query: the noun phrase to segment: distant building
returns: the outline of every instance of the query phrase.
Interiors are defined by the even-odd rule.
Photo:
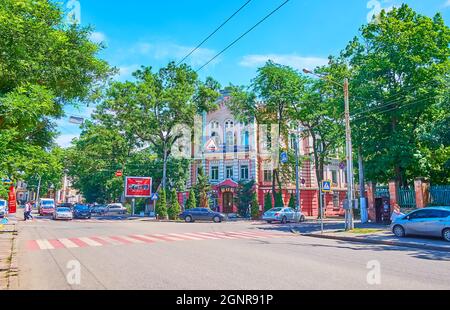
[[[259,203],[262,210],[265,195],[272,192],[272,175],[274,160],[278,160],[269,151],[271,142],[267,138],[267,132],[262,125],[258,125],[255,120],[245,123],[238,122],[225,104],[229,97],[225,91],[218,104],[218,109],[209,113],[204,113],[202,120],[202,141],[192,147],[199,148],[193,153],[202,155],[195,157],[190,169],[190,177],[188,183],[188,188],[195,184],[200,167],[208,177],[212,188],[210,203],[211,208],[226,213],[237,213],[237,208],[235,201],[239,181],[255,180]],[[325,200],[327,215],[332,216],[345,214],[342,208],[346,193],[346,174],[344,170],[339,168],[340,160],[331,158],[331,164],[327,165],[324,170],[325,179],[333,180],[333,193],[325,195]],[[301,192],[301,203],[303,212],[307,215],[318,215],[318,187],[313,162],[307,159],[300,168]],[[296,193],[295,182],[290,181],[282,187],[283,200],[287,206],[291,196]],[[301,140],[299,147],[300,155],[311,155],[312,139],[308,137]],[[188,194],[182,194],[181,200],[185,202]],[[287,147],[293,148],[293,141],[289,141]],[[286,147],[285,143],[280,141],[281,145]],[[202,145],[205,146],[202,152]]]

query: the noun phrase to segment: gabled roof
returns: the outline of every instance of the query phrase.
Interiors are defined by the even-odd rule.
[[[220,188],[221,187],[228,187],[237,188],[239,186],[238,183],[230,179],[227,179],[225,180],[216,186]]]

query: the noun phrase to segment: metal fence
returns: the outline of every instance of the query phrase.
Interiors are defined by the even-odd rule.
[[[431,203],[434,205],[446,206],[450,206],[450,185],[445,185],[447,186],[432,186],[430,187],[430,191]]]
[[[414,188],[400,188],[398,191],[398,195],[399,199],[398,204],[399,202],[400,207],[405,208],[415,208],[416,206],[416,196]]]

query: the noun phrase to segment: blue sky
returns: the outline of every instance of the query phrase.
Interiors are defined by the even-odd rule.
[[[291,0],[289,3],[199,73],[201,78],[212,76],[223,85],[234,84],[247,84],[255,75],[256,69],[269,59],[300,69],[305,67],[312,68],[325,63],[327,56],[337,54],[357,34],[360,26],[367,22],[368,15],[372,16],[374,11],[379,8],[387,8],[406,3],[422,14],[431,16],[440,11],[448,23],[450,19],[450,0],[408,0],[404,1],[388,0]],[[83,25],[92,25],[95,29],[91,40],[104,42],[107,47],[99,56],[121,70],[116,79],[124,81],[131,78],[131,73],[143,65],[159,68],[172,60],[180,60],[193,48],[243,4],[246,0],[106,0],[78,0],[80,9],[79,16]],[[196,69],[202,65],[285,0],[252,0],[241,12],[186,61]],[[57,121],[61,134],[57,142],[64,147],[68,146],[73,138],[79,135],[79,127],[68,123],[68,117]],[[89,116],[95,107],[67,107],[66,112],[67,116],[74,115]],[[59,0],[66,3],[74,0]]]

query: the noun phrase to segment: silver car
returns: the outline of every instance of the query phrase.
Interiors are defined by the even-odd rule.
[[[432,207],[428,208],[417,210],[405,216],[399,218],[394,221],[391,226],[392,232],[398,237],[404,237],[408,235],[416,235],[436,237],[441,237],[450,243],[450,208],[440,207]]]
[[[0,218],[6,217],[7,215],[7,202],[4,200],[0,200]]]
[[[55,209],[53,216],[53,220],[72,220],[73,218],[73,214],[71,209],[70,208],[60,207]]]
[[[284,207],[286,208],[274,208],[264,213],[263,218],[263,220],[268,222],[269,224],[273,222],[280,222],[284,224],[288,222],[294,222],[296,223],[305,221],[305,216],[299,211],[293,210],[292,208],[288,208]]]

